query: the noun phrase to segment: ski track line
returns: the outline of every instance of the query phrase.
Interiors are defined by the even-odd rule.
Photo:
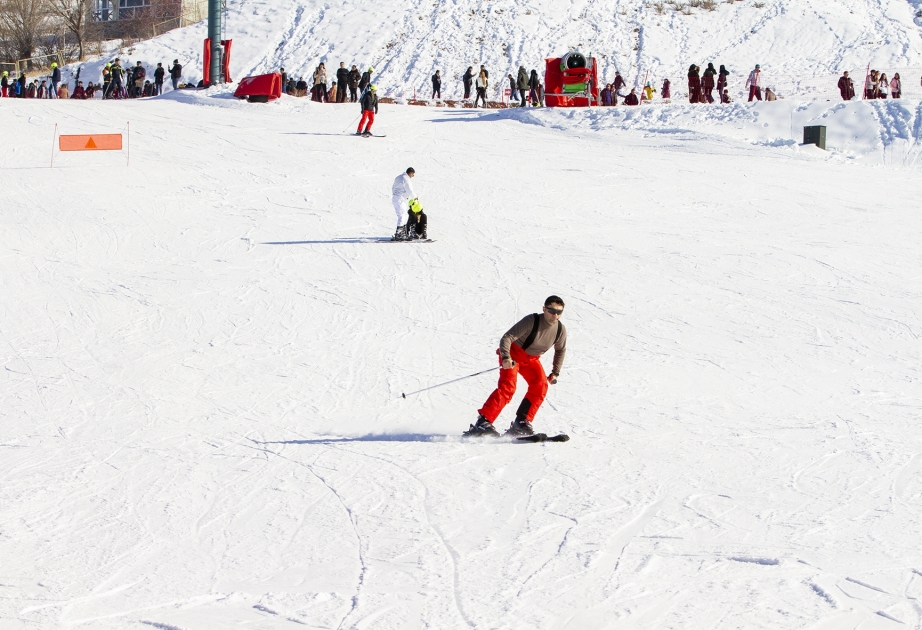
[[[541,573],[555,561],[559,559],[569,539],[570,535],[579,524],[578,519],[567,515],[548,511],[548,513],[557,516],[562,519],[568,520],[572,523],[565,531],[558,545],[556,553],[524,579],[516,596],[516,600],[520,597],[530,581]],[[570,475],[554,468],[548,460],[547,450],[544,450],[543,457],[546,467],[555,470],[558,474],[574,483],[577,488],[577,496],[580,492],[581,487],[577,479]]]
[[[899,471],[895,476],[891,487],[892,497],[904,503],[908,507],[906,494],[908,488],[913,481],[922,470],[922,453],[916,453]]]
[[[251,439],[255,446],[247,447],[273,455],[305,468],[330,491],[340,504],[351,522],[354,535],[356,537],[360,568],[355,594],[352,598],[352,607],[345,615],[337,626],[337,630],[341,630],[349,618],[358,609],[358,602],[368,569],[364,553],[362,540],[354,514],[338,491],[320,475],[316,473],[310,464],[298,461],[270,449],[263,447]]]
[[[418,476],[399,465],[393,462],[377,456],[353,451],[347,448],[335,446],[331,449],[380,461],[402,472],[422,487],[424,493],[423,510],[428,526],[438,538],[452,563],[453,587],[453,598],[457,612],[468,627],[475,628],[476,624],[467,616],[461,602],[459,568],[460,556],[448,542],[440,528],[432,521],[430,508],[428,504],[430,496],[429,489]]]

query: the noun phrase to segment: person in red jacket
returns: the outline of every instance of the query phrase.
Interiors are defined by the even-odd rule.
[[[505,333],[496,352],[499,356],[500,372],[498,385],[479,411],[478,420],[463,434],[468,437],[500,437],[493,424],[515,393],[517,379],[520,374],[528,385],[528,389],[516,412],[516,417],[505,434],[514,437],[533,435],[532,422],[546,395],[549,384],[556,384],[561,370],[566,352],[566,329],[560,321],[565,305],[560,297],[551,294],[545,301],[543,313],[526,316]],[[539,358],[551,347],[555,349],[552,372],[547,376]]]

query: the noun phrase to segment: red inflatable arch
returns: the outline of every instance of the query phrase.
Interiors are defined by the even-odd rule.
[[[250,102],[266,102],[280,98],[282,92],[281,79],[281,75],[277,73],[266,74],[248,77],[241,80],[233,96],[239,98],[246,98]]]

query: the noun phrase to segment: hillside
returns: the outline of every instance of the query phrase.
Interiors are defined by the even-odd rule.
[[[468,65],[486,64],[494,80],[516,70],[520,64],[540,69],[544,59],[575,47],[598,55],[604,76],[611,79],[617,69],[629,80],[681,78],[690,63],[714,62],[725,64],[738,77],[759,62],[768,76],[830,74],[848,70],[863,73],[867,64],[882,69],[922,66],[922,28],[914,22],[915,4],[901,0],[746,0],[715,2],[712,10],[651,0],[580,0],[564,3],[548,0],[500,0],[488,2],[463,2],[444,0],[346,0],[335,5],[321,0],[229,0],[227,36],[234,40],[231,69],[235,78],[285,67],[294,76],[309,76],[321,60],[332,70],[341,62],[375,66],[382,92],[391,96],[412,96],[414,87],[423,94],[435,69],[443,70],[446,97],[458,96],[460,76]],[[207,32],[204,22],[139,44],[129,58],[150,64],[180,58],[191,80],[201,78],[201,43]],[[99,64],[88,63],[89,77],[98,72]]]
[[[203,629],[225,628],[593,630],[635,628],[807,630],[920,627],[922,584],[917,522],[922,506],[922,457],[919,453],[921,336],[918,160],[892,160],[869,138],[837,131],[828,154],[784,139],[787,117],[822,116],[824,104],[765,103],[724,108],[662,107],[673,121],[623,111],[489,111],[383,106],[376,128],[386,139],[350,138],[355,108],[287,98],[269,107],[235,101],[223,90],[205,90],[134,102],[14,100],[0,107],[7,200],[0,211],[2,369],[0,375],[0,628]],[[458,439],[495,383],[495,372],[402,399],[405,393],[493,367],[498,336],[552,293],[564,296],[569,340],[564,371],[535,420],[539,429],[572,434],[567,444],[465,443]],[[390,183],[409,164],[430,220],[431,245],[376,242],[393,231]],[[59,154],[48,169],[48,141],[57,122],[63,132],[119,130],[131,119],[131,166],[123,153]],[[836,121],[874,129],[874,116],[912,119],[919,103],[840,103],[827,113]],[[686,128],[706,114],[707,134]],[[497,422],[508,427],[518,397]]]

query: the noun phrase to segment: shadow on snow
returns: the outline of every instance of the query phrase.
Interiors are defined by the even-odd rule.
[[[370,237],[366,238],[346,238],[327,240],[314,240],[267,242],[259,243],[266,245],[282,245],[337,244],[358,244],[373,243],[390,242],[392,239],[385,237]]]
[[[293,445],[330,444],[364,442],[454,442],[462,439],[458,436],[449,436],[442,434],[429,434],[407,433],[405,434],[372,434],[354,437],[329,437],[309,439],[276,441],[263,441],[255,442],[262,445],[278,444]]]

